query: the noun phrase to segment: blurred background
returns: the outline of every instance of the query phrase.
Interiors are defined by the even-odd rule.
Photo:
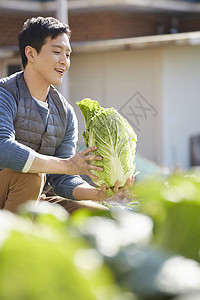
[[[22,69],[21,63],[18,51],[17,36],[20,31],[25,20],[33,16],[54,16],[64,22],[68,22],[72,31],[71,41],[73,52],[71,60],[71,67],[60,88],[58,87],[75,109],[79,123],[79,148],[83,143],[82,134],[84,130],[84,120],[75,102],[87,97],[97,100],[103,107],[114,107],[128,120],[135,130],[138,136],[137,154],[143,158],[141,165],[145,163],[173,170],[177,168],[188,169],[192,166],[200,165],[200,22],[200,1],[142,0],[58,0],[51,1],[44,0],[0,0],[0,78]]]

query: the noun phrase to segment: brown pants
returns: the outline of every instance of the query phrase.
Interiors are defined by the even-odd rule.
[[[40,174],[22,173],[10,170],[11,169],[3,169],[0,173],[0,209],[6,209],[12,212],[17,212],[20,205],[30,200],[39,200],[41,196],[45,182],[46,177],[45,174]],[[63,198],[58,196],[54,197],[46,197],[48,198],[42,197],[42,200],[47,200],[53,203],[57,203],[61,205],[71,214],[78,209],[83,208],[93,209],[100,210],[107,210],[107,208],[99,204],[89,200],[77,201],[72,200]]]
[[[18,206],[30,200],[38,200],[43,189],[45,181],[45,174],[34,174],[28,173],[28,174],[16,172],[9,169],[3,169],[0,173],[0,209],[6,209],[12,212],[17,212]]]

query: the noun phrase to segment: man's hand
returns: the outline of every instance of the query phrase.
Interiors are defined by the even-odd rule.
[[[127,180],[124,186],[122,187],[118,187],[120,186],[120,182],[121,181],[117,180],[113,189],[112,190],[114,194],[115,195],[119,195],[119,198],[121,198],[123,194],[123,192],[127,190],[128,188],[132,187],[134,181],[134,177],[132,174],[132,177],[127,179]],[[102,184],[101,189],[98,189],[97,197],[97,201],[100,202],[101,202],[109,198],[107,191],[106,184]],[[115,198],[117,199],[116,196]]]
[[[66,160],[66,167],[67,165],[66,171],[65,173],[69,175],[79,175],[84,174],[88,176],[92,179],[96,180],[99,178],[93,174],[90,170],[103,171],[103,169],[102,167],[94,166],[93,165],[88,163],[88,161],[95,160],[102,160],[102,157],[100,156],[88,154],[89,152],[98,150],[97,149],[96,145],[92,147],[86,148],[86,149],[78,153],[72,157]]]
[[[67,159],[44,155],[36,152],[34,154],[35,156],[33,162],[29,171],[29,173],[38,173],[57,174],[78,175],[85,174],[91,178],[91,179],[95,180],[99,179],[93,174],[92,174],[91,170],[102,171],[103,171],[103,167],[93,166],[94,165],[88,163],[88,161],[96,160],[99,161],[103,158],[101,156],[89,154],[89,152],[96,151],[98,147],[94,146],[92,147],[86,148],[86,149]]]

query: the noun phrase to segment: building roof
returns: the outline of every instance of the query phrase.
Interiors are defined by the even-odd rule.
[[[73,52],[75,53],[94,52],[98,52],[112,50],[119,50],[134,49],[158,47],[174,45],[179,46],[187,45],[194,46],[200,45],[200,30],[195,32],[179,33],[175,34],[157,35],[152,36],[136,37],[119,39],[115,39],[100,41],[73,42],[72,44]]]
[[[187,13],[196,13],[200,12],[200,0],[156,0],[158,1],[150,0],[89,0],[66,0],[68,3],[68,7],[69,11],[75,11],[107,9],[124,10],[131,11],[129,10],[138,11],[159,11]],[[2,0],[0,2],[0,8],[1,12],[19,12],[17,13],[29,12],[34,13],[43,11],[45,13],[50,13],[56,10],[57,0]]]
[[[149,47],[149,48],[154,47],[160,47],[173,45],[180,46],[186,45],[195,46],[200,45],[200,31],[195,32],[181,33],[174,34],[162,35],[153,36],[139,37],[107,40],[102,41],[80,42],[73,42],[72,45],[73,53],[101,52],[106,51],[120,50],[133,49],[137,49]],[[0,47],[0,58],[12,57],[16,53],[18,53],[18,46],[8,46],[6,47]]]

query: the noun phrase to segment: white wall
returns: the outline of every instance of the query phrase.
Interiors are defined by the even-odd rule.
[[[178,47],[165,47],[163,50],[163,87],[162,92],[163,106],[162,110],[163,114],[163,163],[170,167],[177,163],[182,167],[187,169],[190,165],[189,156],[189,140],[190,136],[200,133],[200,46],[180,46]]]

